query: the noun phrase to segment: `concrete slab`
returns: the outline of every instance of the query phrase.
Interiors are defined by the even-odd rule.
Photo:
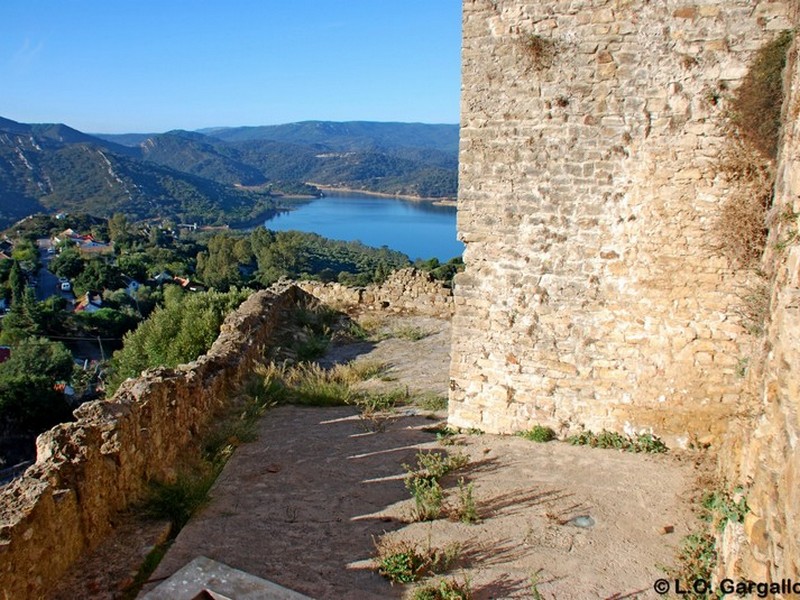
[[[153,590],[140,598],[144,600],[200,600],[204,599],[223,600],[314,600],[309,597],[263,579],[259,578],[206,557],[201,556],[196,558],[159,585]]]

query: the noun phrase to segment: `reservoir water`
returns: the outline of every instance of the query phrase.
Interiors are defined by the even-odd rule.
[[[456,239],[456,208],[447,206],[438,206],[428,202],[415,202],[398,199],[374,197],[352,193],[331,193],[322,198],[306,200],[285,200],[286,205],[293,209],[278,214],[263,223],[266,228],[276,231],[296,230],[316,233],[328,238],[349,241],[357,240],[367,245],[378,247],[385,246],[407,254],[411,259],[436,257],[443,262],[462,254],[464,245]]]

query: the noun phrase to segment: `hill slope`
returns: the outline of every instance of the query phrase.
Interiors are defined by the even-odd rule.
[[[136,219],[170,217],[177,220],[216,224],[245,222],[273,206],[267,195],[239,190],[219,182],[142,160],[142,151],[90,136],[60,124],[28,125],[0,118],[0,226],[5,226],[22,217],[43,210],[88,212],[101,216],[109,216],[115,212],[123,212]]]

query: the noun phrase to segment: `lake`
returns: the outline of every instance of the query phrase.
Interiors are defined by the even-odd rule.
[[[282,200],[293,209],[280,213],[264,222],[266,228],[276,231],[296,230],[316,233],[328,238],[347,241],[357,240],[367,245],[378,247],[385,246],[407,254],[411,259],[436,257],[443,262],[462,254],[464,245],[456,239],[456,207],[438,206],[428,202],[416,202],[390,198],[382,198],[350,193],[331,193],[322,198],[306,200]]]

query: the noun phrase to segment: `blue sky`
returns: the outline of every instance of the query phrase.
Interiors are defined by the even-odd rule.
[[[0,39],[0,116],[23,122],[62,122],[86,132],[150,132],[218,126],[263,125],[314,119],[339,121],[358,120],[458,123],[459,116],[461,0],[0,0],[0,20],[4,31]]]

